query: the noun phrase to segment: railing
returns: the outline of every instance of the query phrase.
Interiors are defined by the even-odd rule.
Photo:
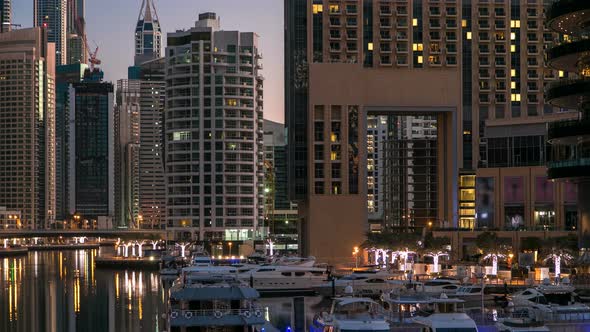
[[[576,12],[581,10],[590,9],[590,2],[585,1],[573,0],[554,0],[553,4],[546,10],[546,17],[548,22],[559,17],[560,16],[568,14],[572,14]]]
[[[263,314],[262,308],[257,306],[251,306],[253,307],[242,309],[229,309],[207,310],[188,310],[172,309],[169,314],[172,319],[189,319],[199,317],[210,317],[219,319],[225,316],[240,316],[248,318],[253,317],[261,318]]]

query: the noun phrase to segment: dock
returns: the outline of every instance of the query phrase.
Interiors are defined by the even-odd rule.
[[[0,257],[27,255],[28,253],[28,248],[26,247],[16,247],[14,248],[0,248]]]
[[[87,244],[59,244],[37,245],[31,245],[27,246],[29,251],[52,251],[75,250],[98,249],[100,245],[96,243],[91,243]]]
[[[124,269],[134,269],[155,270],[159,270],[160,260],[156,259],[153,257],[140,258],[138,257],[129,257],[107,256],[102,257],[95,257],[95,264],[97,268]]]

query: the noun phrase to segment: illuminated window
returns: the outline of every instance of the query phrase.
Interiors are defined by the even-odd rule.
[[[322,13],[323,11],[323,5],[321,4],[314,4],[313,7],[313,14]]]
[[[423,51],[423,44],[421,43],[414,43],[413,46],[413,51]]]
[[[511,45],[510,50],[511,48],[511,52],[516,52],[516,45]]]
[[[179,131],[173,133],[173,139],[174,141],[183,140],[187,140],[191,139],[191,132],[189,131]]]
[[[519,94],[512,94],[511,97],[511,101],[516,102],[520,102],[521,100],[521,95]]]
[[[417,18],[413,18],[412,23],[413,26],[417,26],[418,24],[418,19]]]
[[[511,40],[515,40],[516,36],[517,35],[513,32],[510,33],[510,38]]]
[[[467,27],[467,20],[463,19],[462,22],[462,26],[463,28]]]
[[[329,5],[330,14],[331,13],[338,13],[340,12],[339,5],[337,4],[333,4]]]
[[[466,33],[466,39],[471,40],[472,38],[472,31],[471,33],[470,31]]]
[[[512,81],[511,84],[511,89],[516,89],[516,82]]]
[[[424,63],[423,62],[423,55],[422,57],[421,55],[417,57],[417,62],[420,64]]]
[[[227,99],[227,105],[230,106],[237,106],[237,100],[235,99]]]
[[[564,71],[561,71],[560,69],[559,73],[559,77],[564,77]]]
[[[520,20],[511,20],[510,23],[511,28],[520,28]]]
[[[511,69],[511,77],[515,77],[516,75],[516,70],[515,69]]]
[[[368,43],[367,48],[369,51],[373,51],[373,43],[369,42],[371,43]]]

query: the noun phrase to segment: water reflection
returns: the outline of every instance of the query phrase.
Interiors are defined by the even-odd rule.
[[[31,252],[27,256],[0,259],[0,331],[30,332],[43,331],[162,331],[166,326],[161,318],[165,310],[165,291],[160,286],[158,273],[142,271],[129,271],[95,270],[93,261],[100,250],[81,250],[57,252]]]
[[[163,331],[167,327],[162,317],[166,310],[167,292],[161,285],[159,275],[155,272],[94,269],[94,259],[102,249],[55,252],[31,252],[26,256],[14,258],[0,258],[0,331],[23,332],[41,332],[82,331],[86,332],[143,331]],[[267,320],[281,331],[285,331],[292,326],[292,298],[269,298],[260,300],[260,304],[265,308],[264,313]],[[308,327],[314,314],[329,307],[330,301],[323,300],[319,297],[308,297],[305,301]]]

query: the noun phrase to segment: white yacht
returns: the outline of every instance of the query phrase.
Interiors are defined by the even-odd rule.
[[[450,297],[456,298],[464,300],[467,304],[469,306],[475,305],[480,306],[482,301],[485,302],[493,301],[496,297],[494,295],[485,293],[485,285],[479,284],[464,284],[459,287],[454,294],[449,294]]]
[[[335,295],[343,295],[348,286],[352,287],[354,295],[363,296],[377,296],[385,292],[391,291],[395,288],[400,288],[404,286],[395,280],[391,280],[392,276],[391,274],[384,272],[374,273],[356,272],[337,279],[331,280],[313,288],[319,294],[327,297]]]
[[[425,317],[417,317],[412,321],[423,326],[422,332],[477,332],[477,326],[474,320],[464,313],[436,313]]]
[[[541,315],[538,320],[550,321],[573,320],[590,320],[590,307],[581,302],[574,291],[574,287],[570,286],[568,283],[559,285],[550,285],[547,281],[543,284],[535,288],[530,288],[517,292],[511,296],[511,300],[514,306],[528,306],[536,310],[537,315]]]
[[[524,318],[508,318],[504,319],[499,319],[495,326],[498,332],[548,332],[550,331],[548,327],[546,327],[544,323],[540,321],[536,321]]]
[[[268,295],[273,293],[292,292],[312,292],[315,287],[325,283],[329,276],[329,271],[325,268],[294,265],[264,265],[238,273],[238,278],[249,282],[251,286]]]
[[[363,331],[378,332],[390,332],[390,326],[386,320],[378,303],[368,298],[345,297],[341,298],[335,298],[329,312],[324,312],[314,317],[310,330],[312,332],[322,332],[326,331],[341,332],[359,332]]]
[[[461,286],[459,280],[446,278],[437,278],[435,279],[427,280],[423,282],[424,292],[431,294],[435,294],[437,295],[443,293],[450,294],[454,294]]]
[[[213,329],[220,332],[251,331],[256,327],[262,326],[265,322],[263,311],[256,303],[259,294],[256,290],[233,278],[225,276],[213,276],[191,275],[183,271],[183,278],[179,280],[171,287],[168,314],[168,331],[182,332],[195,331],[203,331]]]

